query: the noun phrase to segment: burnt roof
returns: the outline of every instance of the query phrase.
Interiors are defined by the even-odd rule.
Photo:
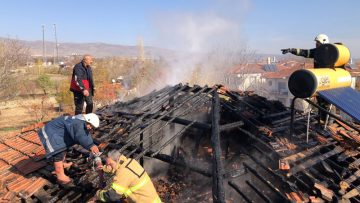
[[[251,92],[240,92],[228,91],[224,86],[204,87],[179,84],[175,86],[169,86],[139,98],[126,102],[119,102],[96,110],[101,117],[100,126],[93,135],[94,140],[106,152],[112,149],[120,149],[127,157],[131,157],[140,161],[145,158],[145,168],[149,170],[150,175],[163,201],[180,201],[186,199],[190,202],[211,201],[216,198],[220,201],[236,202],[253,201],[257,202],[264,201],[281,202],[319,200],[334,201],[346,198],[354,202],[359,201],[359,196],[350,196],[360,185],[356,179],[360,163],[359,142],[359,125],[354,123],[356,130],[339,121],[323,130],[323,126],[317,126],[316,114],[310,114],[310,133],[307,143],[306,138],[307,116],[296,111],[293,136],[289,134],[290,110],[277,101],[270,101]],[[22,160],[30,159],[37,163],[43,161],[38,155],[42,155],[35,130],[29,130],[1,143],[4,149],[0,156],[2,162],[1,173],[15,174],[3,184],[2,191],[16,195],[21,198],[29,198],[38,201],[64,201],[77,202],[86,201],[95,194],[98,177],[97,173],[92,171],[87,152],[76,145],[68,151],[67,160],[75,162],[69,174],[79,186],[76,190],[69,191],[57,186],[51,173],[52,167],[46,166],[38,170],[29,170],[27,175],[19,173],[20,169],[15,167]],[[23,180],[24,179],[39,180],[43,185],[34,188],[37,192],[28,192],[26,197],[15,187],[11,187],[9,180]],[[163,168],[158,164],[146,165],[155,159],[174,167]],[[193,176],[198,173],[204,176]],[[46,184],[40,181],[49,180]],[[7,153],[15,153],[8,157]]]

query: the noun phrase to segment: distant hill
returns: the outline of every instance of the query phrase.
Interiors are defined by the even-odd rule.
[[[75,54],[79,54],[81,55],[86,54],[90,54],[96,57],[121,56],[139,56],[139,50],[137,46],[127,46],[114,44],[98,43],[59,43],[58,52],[59,50],[59,56],[65,56]],[[145,57],[151,57],[155,58],[162,57],[170,57],[174,55],[174,51],[155,47],[144,46]],[[43,45],[42,41],[32,41],[18,40],[25,44],[25,46],[29,47],[32,55],[37,55],[41,56],[43,52]],[[55,43],[46,41],[45,43],[46,49],[46,56],[53,56],[55,48]],[[5,38],[0,38],[1,39]]]

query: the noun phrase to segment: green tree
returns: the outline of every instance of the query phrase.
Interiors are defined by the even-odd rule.
[[[50,89],[51,89],[53,85],[52,81],[51,81],[49,76],[45,74],[43,74],[39,76],[36,81],[37,83],[43,91],[46,96],[48,94]]]
[[[73,96],[71,92],[69,90],[69,80],[63,80],[58,83],[60,84],[59,87],[57,89],[56,98],[55,98],[59,105],[59,110],[64,111],[69,111],[69,112],[73,110]]]

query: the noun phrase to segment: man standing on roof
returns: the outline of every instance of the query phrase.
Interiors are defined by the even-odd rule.
[[[327,35],[323,34],[320,34],[316,36],[315,40],[316,44],[315,43],[316,48],[310,49],[289,48],[285,49],[281,49],[281,50],[283,54],[290,53],[291,53],[298,56],[302,56],[308,58],[314,58],[315,53],[317,48],[323,44],[325,44],[329,43],[329,39]],[[322,68],[317,62],[317,61],[314,60],[314,68]]]
[[[72,91],[74,95],[75,111],[75,115],[80,114],[81,114],[83,110],[84,102],[86,103],[86,113],[90,113],[94,110],[93,109],[94,83],[93,78],[91,65],[93,62],[92,56],[87,54],[83,57],[82,61],[74,66],[73,71],[71,83],[70,87],[70,91]]]
[[[108,153],[106,161],[106,165],[102,169],[105,173],[109,173],[114,175],[111,185],[109,185],[107,190],[99,190],[96,195],[97,199],[103,202],[122,202],[125,198],[128,202],[141,203],[161,203],[161,199],[160,199],[152,182],[149,176],[142,166],[134,159],[129,159],[124,156],[117,150],[113,150]]]
[[[302,56],[308,58],[314,58],[316,52],[318,47],[319,47],[323,44],[327,44],[329,43],[329,39],[327,35],[324,34],[320,34],[316,36],[314,40],[316,43],[315,45],[316,47],[312,49],[301,49],[295,48],[281,49],[281,50],[283,54],[290,53],[291,53],[298,56]],[[325,109],[331,109],[329,110],[331,113],[335,113],[335,107],[331,108],[329,103],[325,100],[322,98],[316,95],[316,99],[318,103],[318,105]],[[319,110],[318,114],[319,118],[318,122],[320,123],[320,119],[321,120],[325,122],[326,121],[327,113],[324,112]],[[323,68],[325,67],[321,67],[321,65],[314,59],[314,68]],[[333,123],[334,120],[331,116],[328,123],[330,124]]]
[[[66,150],[77,143],[94,154],[99,154],[99,149],[94,143],[92,138],[89,133],[89,129],[96,128],[99,126],[99,117],[93,113],[88,114],[81,114],[74,116],[61,116],[47,123],[43,128],[38,131],[38,135],[45,149],[46,153],[46,157],[49,162],[53,162],[58,183],[64,186],[68,186],[72,185],[72,181],[64,172],[64,167],[69,168],[72,163],[65,163]]]

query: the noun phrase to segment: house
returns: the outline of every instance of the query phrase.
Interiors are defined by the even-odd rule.
[[[266,83],[265,88],[266,86],[266,94],[262,95],[263,96],[271,100],[277,100],[283,103],[285,106],[290,107],[292,100],[293,96],[290,92],[288,88],[288,80],[291,74],[295,71],[300,69],[304,67],[304,64],[303,64],[291,62],[290,63],[286,63],[278,64],[277,67],[277,71],[275,72],[268,72],[263,74],[262,77]]]
[[[235,90],[246,91],[257,91],[261,96],[262,92],[267,90],[263,86],[266,82],[262,75],[268,72],[274,72],[277,70],[276,59],[274,56],[272,60],[269,56],[267,59],[267,63],[263,64],[264,63],[247,63],[236,66],[229,70],[225,76],[225,83],[229,89]]]
[[[266,72],[263,68],[263,65],[259,64],[253,64],[247,63],[245,64],[239,65],[234,67],[228,71],[225,75],[225,83],[228,87],[229,89],[234,90],[246,91],[247,90],[254,90],[258,89],[259,84],[263,84],[262,74]]]

